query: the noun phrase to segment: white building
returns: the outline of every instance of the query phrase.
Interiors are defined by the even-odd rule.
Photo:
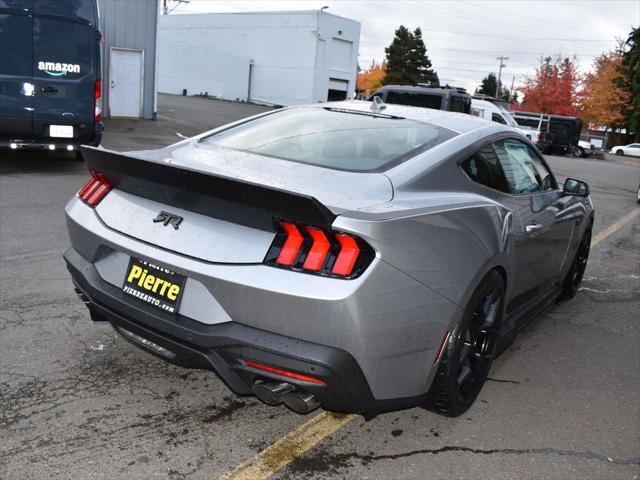
[[[160,17],[158,46],[159,52],[158,91],[166,93],[181,94],[185,88],[189,95],[202,93],[232,100],[248,100],[278,105],[289,105],[337,100],[352,96],[355,88],[360,29],[358,22],[320,11],[288,12],[226,13],[169,15]]]

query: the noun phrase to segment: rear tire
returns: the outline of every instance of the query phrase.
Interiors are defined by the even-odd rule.
[[[505,290],[503,279],[495,270],[487,274],[471,297],[465,309],[461,323],[450,333],[435,377],[427,395],[426,408],[438,414],[453,417],[461,415],[473,404],[485,381],[494,357],[502,321]]]
[[[623,150],[619,149],[616,151],[616,155],[621,156],[623,156],[624,153]]]
[[[588,261],[592,232],[592,221],[584,233],[571,266],[562,284],[562,291],[560,297],[561,300],[570,300],[575,296],[581,283]]]

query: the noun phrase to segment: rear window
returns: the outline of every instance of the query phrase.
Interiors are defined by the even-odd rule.
[[[455,136],[455,132],[430,124],[393,116],[332,108],[298,108],[276,112],[206,138],[201,141],[206,144],[318,166],[349,171],[383,171],[413,156]]]
[[[407,92],[388,91],[386,97],[385,102],[388,103],[435,109],[439,110],[442,109],[442,103],[443,95]]]

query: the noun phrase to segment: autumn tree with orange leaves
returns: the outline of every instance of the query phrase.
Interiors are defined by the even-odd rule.
[[[359,91],[372,93],[382,86],[382,81],[386,74],[387,66],[386,62],[383,61],[382,63],[373,65],[368,69],[357,74],[356,86]]]
[[[525,79],[524,86],[520,88],[520,92],[525,96],[521,109],[533,112],[569,116],[576,116],[580,115],[579,88],[582,78],[578,71],[575,58],[556,58],[546,57],[541,62],[534,75]]]
[[[620,66],[622,62],[622,52],[620,50],[613,52],[605,53],[595,59],[592,72],[586,75],[582,100],[582,105],[584,112],[584,119],[589,123],[599,126],[607,126],[615,129],[623,126],[626,118],[625,112],[631,102],[631,94],[620,82]]]

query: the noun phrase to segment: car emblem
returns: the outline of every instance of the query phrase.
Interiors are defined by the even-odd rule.
[[[176,231],[179,227],[179,226],[183,219],[183,217],[178,216],[165,211],[161,211],[157,216],[157,217],[153,219],[153,222],[156,223],[162,222],[164,226],[171,224]]]

